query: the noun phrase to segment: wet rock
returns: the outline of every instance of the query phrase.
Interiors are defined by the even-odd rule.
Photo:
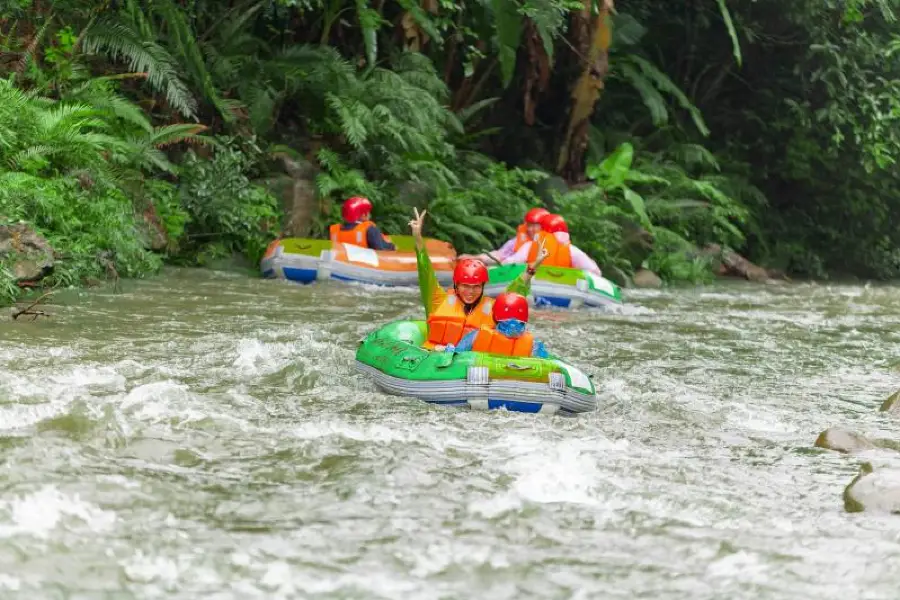
[[[629,262],[633,268],[637,268],[645,262],[652,253],[654,246],[654,238],[652,234],[635,222],[625,218],[613,219],[621,228],[621,244],[617,254]]]
[[[856,453],[875,448],[875,445],[865,437],[843,429],[837,428],[829,428],[821,433],[817,438],[814,445],[818,447],[845,453]]]
[[[888,397],[880,406],[879,410],[883,412],[887,412],[893,415],[897,415],[900,414],[900,390],[899,390]]]
[[[143,211],[141,215],[143,244],[145,248],[158,252],[166,250],[169,246],[169,241],[167,233],[157,213],[154,205],[150,203],[149,207]]]
[[[633,278],[633,283],[635,287],[642,288],[660,288],[662,285],[662,280],[654,273],[646,269],[640,269],[635,274]]]
[[[287,175],[270,180],[269,183],[275,195],[281,198],[286,220],[283,225],[283,235],[287,237],[301,237],[309,235],[313,219],[318,210],[318,198],[315,183],[317,169],[313,163],[299,156],[290,156],[286,153],[279,153],[275,155],[281,162]]]
[[[780,275],[776,271],[771,272],[751,262],[734,251],[723,249],[719,244],[711,244],[700,250],[700,255],[714,259],[714,271],[721,276],[729,276],[738,277],[757,282],[772,282]]]
[[[45,238],[23,223],[13,225],[0,225],[0,258],[12,272],[17,283],[22,284],[38,281],[51,273],[54,265],[54,251]]]
[[[569,192],[570,188],[565,179],[556,175],[552,175],[534,184],[535,192],[545,205],[551,210],[554,205],[555,197],[562,196]],[[541,169],[540,165],[535,164],[532,168]]]
[[[881,512],[900,513],[900,470],[887,468],[875,470],[870,463],[865,463],[860,467],[860,472],[846,487],[843,495],[845,510],[849,512],[877,511]]]

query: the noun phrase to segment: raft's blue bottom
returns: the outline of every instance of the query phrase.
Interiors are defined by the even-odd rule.
[[[305,269],[289,267],[283,267],[283,272],[286,279],[302,283],[311,283],[315,281],[317,277],[317,270],[313,269]]]
[[[545,306],[550,306],[562,308],[567,308],[571,305],[572,299],[568,298],[549,296],[536,296],[534,299],[534,303],[536,307]]]
[[[335,280],[346,282],[385,287],[397,287],[397,285],[395,284],[383,282],[378,282],[374,281],[339,275],[332,273],[330,277]]]
[[[498,399],[488,399],[488,410],[496,410],[505,408],[509,411],[535,414],[540,412],[543,406],[543,403],[538,403]],[[469,405],[467,400],[423,400],[427,403],[443,406],[458,406],[463,407]],[[558,414],[565,416],[570,416],[576,414],[571,411],[561,408]]]

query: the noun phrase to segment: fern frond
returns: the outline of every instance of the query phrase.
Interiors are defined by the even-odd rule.
[[[132,28],[120,21],[107,18],[96,22],[84,35],[82,44],[85,52],[91,53],[103,50],[114,60],[122,59],[127,61],[130,69],[145,72],[149,84],[156,90],[164,94],[170,105],[186,117],[195,119],[197,108],[196,101],[180,77],[174,59],[169,52],[155,41],[144,39]]]
[[[625,63],[620,66],[621,75],[639,94],[644,104],[650,112],[652,122],[656,127],[665,124],[668,120],[668,111],[665,100],[655,86],[646,77],[630,64]]]
[[[166,147],[173,144],[187,141],[197,143],[203,145],[210,143],[211,139],[198,134],[208,129],[207,126],[199,124],[173,124],[160,127],[154,129],[148,140],[151,145],[158,148]]]
[[[646,59],[636,54],[631,54],[621,60],[631,62],[637,66],[642,74],[659,90],[670,95],[678,101],[679,105],[689,113],[698,131],[705,136],[709,135],[709,131],[698,108],[691,102],[680,88],[664,73]]]

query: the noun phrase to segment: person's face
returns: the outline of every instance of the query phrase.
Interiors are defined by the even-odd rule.
[[[456,293],[465,304],[473,304],[480,298],[483,293],[484,284],[456,284]]]
[[[541,224],[533,224],[529,223],[526,227],[526,231],[527,235],[533,239],[537,234],[537,233],[541,231]]]
[[[370,220],[371,216],[371,213],[369,212],[365,212],[367,213],[362,214],[359,220],[362,221],[366,221]]]

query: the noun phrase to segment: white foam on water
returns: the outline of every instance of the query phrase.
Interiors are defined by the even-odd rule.
[[[15,577],[6,574],[0,573],[0,589],[3,589],[11,591],[16,591],[20,590],[21,586],[21,580]]]
[[[95,533],[107,532],[112,529],[117,520],[116,513],[104,510],[93,504],[82,499],[79,494],[70,495],[60,492],[55,486],[47,485],[34,492],[8,499],[0,500],[0,515],[6,514],[6,519],[0,518],[0,537],[7,538],[22,535],[27,535],[47,539],[60,526],[77,531],[85,530]]]
[[[13,430],[32,426],[40,421],[64,414],[77,400],[85,400],[104,395],[119,393],[124,390],[126,379],[111,367],[81,367],[67,368],[63,366],[60,370],[53,372],[44,369],[7,374],[0,383],[0,398],[7,400],[0,407],[0,429]]]

